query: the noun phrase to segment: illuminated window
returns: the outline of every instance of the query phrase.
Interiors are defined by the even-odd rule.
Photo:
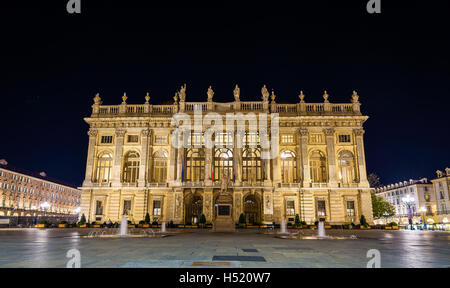
[[[231,150],[226,148],[220,148],[215,151],[213,174],[213,180],[221,180],[223,176],[223,175],[227,174],[230,180],[234,179],[233,178],[233,154]]]
[[[155,144],[167,144],[168,140],[168,139],[167,135],[155,135]]]
[[[281,135],[281,141],[283,144],[287,144],[294,143],[294,135],[290,134],[285,134]]]
[[[286,202],[286,215],[289,216],[294,216],[295,214],[295,201],[291,200],[287,201]]]
[[[356,182],[355,165],[353,154],[349,151],[344,150],[338,153],[339,178],[343,184],[347,184]]]
[[[159,200],[154,200],[153,203],[153,216],[161,216],[161,201]]]
[[[200,148],[194,148],[187,150],[186,157],[186,161],[185,174],[184,176],[186,181],[190,181],[195,182],[203,181],[205,179],[204,175],[205,167],[205,157],[204,150]]]
[[[355,216],[355,205],[354,201],[347,201],[347,206],[346,208],[347,212],[347,216]]]
[[[139,141],[139,136],[137,135],[128,135],[127,140],[128,143],[138,143]]]
[[[326,158],[327,157],[320,151],[316,150],[311,153],[310,158],[310,169],[312,182],[317,183],[323,183],[327,182]]]
[[[123,203],[123,215],[131,215],[132,208],[131,207],[131,200],[124,200]]]
[[[326,216],[326,205],[324,200],[318,200],[317,203],[317,215],[320,216]]]
[[[167,175],[167,153],[164,151],[156,151],[153,155],[153,161],[152,182],[159,183],[163,183],[166,181]]]
[[[215,134],[215,145],[218,147],[233,147],[233,134],[230,132],[219,132]]]
[[[111,144],[113,141],[113,136],[105,135],[106,136],[102,136],[101,139],[101,143],[104,144]]]
[[[323,134],[311,133],[309,135],[309,142],[312,144],[323,143],[324,141],[324,139]]]
[[[138,180],[139,176],[139,172],[140,158],[139,153],[138,153],[134,151],[131,151],[126,154],[124,163],[123,174],[123,182],[126,183],[134,183]]]
[[[243,151],[242,158],[242,181],[252,182],[261,181],[262,179],[261,161],[260,152],[260,148],[248,148]]]
[[[260,138],[258,133],[256,132],[246,132],[243,140],[244,146],[255,148],[260,145]]]
[[[286,150],[282,152],[280,156],[281,160],[281,172],[282,182],[285,183],[297,183],[297,165],[296,156],[294,152],[289,150]]]
[[[97,162],[96,172],[94,176],[94,182],[106,183],[110,181],[112,170],[112,154],[110,153],[103,153],[98,157]]]
[[[103,215],[103,205],[102,201],[96,201],[96,215]]]

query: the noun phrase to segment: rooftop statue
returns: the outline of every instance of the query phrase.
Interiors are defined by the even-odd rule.
[[[214,92],[211,86],[210,85],[207,92],[208,98],[208,102],[211,102],[213,99]]]
[[[234,91],[233,90],[235,100],[236,102],[240,101],[240,89],[236,83],[236,85]]]
[[[184,102],[186,97],[186,85],[185,83],[182,87],[181,85],[181,88],[178,94],[179,94],[180,101]]]
[[[266,85],[264,85],[261,90],[262,96],[262,100],[264,101],[268,101],[269,95],[269,91],[267,89]]]

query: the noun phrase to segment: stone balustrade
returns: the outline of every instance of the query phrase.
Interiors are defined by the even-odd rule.
[[[204,102],[188,102],[171,105],[158,105],[144,104],[136,105],[132,104],[108,105],[97,105],[97,107],[93,107],[93,112],[91,117],[112,117],[120,115],[129,116],[164,115],[171,115],[179,111],[183,111],[189,114],[195,111],[224,113],[229,112],[263,112],[265,111],[290,116],[305,116],[328,115],[361,115],[359,104],[349,103],[340,104],[326,103],[309,103],[287,104],[279,104],[275,103],[268,105],[269,109],[265,110],[263,101],[253,101],[251,102],[230,102],[226,103],[214,102],[210,103]]]

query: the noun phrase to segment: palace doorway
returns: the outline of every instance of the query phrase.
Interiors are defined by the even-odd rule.
[[[185,223],[194,225],[198,223],[203,210],[203,198],[201,195],[195,194],[190,194],[186,197],[185,202]]]
[[[248,194],[244,199],[244,214],[246,219],[246,223],[249,224],[259,224],[261,221],[261,200],[258,194]]]

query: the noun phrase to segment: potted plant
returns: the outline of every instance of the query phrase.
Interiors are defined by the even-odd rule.
[[[199,219],[200,227],[203,228],[204,228],[204,227],[206,223],[206,218],[204,214],[201,214]]]
[[[157,221],[153,221],[152,224],[152,228],[157,228],[158,226],[158,222]]]
[[[300,228],[301,227],[301,223],[300,219],[299,214],[296,214],[295,217],[295,222],[294,220],[295,226],[296,228]]]
[[[93,221],[90,226],[90,227],[95,228],[101,228],[101,224],[99,222]]]
[[[82,214],[82,215],[79,222],[78,221],[78,226],[81,228],[85,228],[89,227],[87,223],[86,225],[86,219],[85,214]]]
[[[35,225],[35,228],[46,228],[48,226],[48,222],[45,220],[40,220],[38,224]]]
[[[69,226],[68,222],[64,220],[62,221],[60,221],[58,225],[58,228],[68,228]]]
[[[363,215],[361,215],[360,220],[360,229],[370,229],[370,227],[366,220],[365,216]]]
[[[142,224],[142,228],[149,228],[150,226],[150,216],[148,212],[147,211],[144,221],[144,223]]]
[[[238,226],[239,228],[243,228],[245,227],[246,221],[244,213],[241,213],[238,220]]]

